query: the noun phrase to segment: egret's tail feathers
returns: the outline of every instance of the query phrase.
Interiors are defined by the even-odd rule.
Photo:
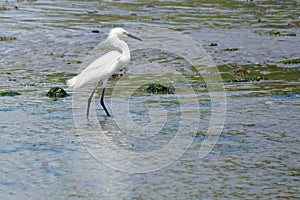
[[[68,87],[72,88],[76,88],[77,76],[73,77],[73,78],[66,81],[66,83],[68,86]]]

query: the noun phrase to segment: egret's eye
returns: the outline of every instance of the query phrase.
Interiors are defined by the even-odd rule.
[[[127,32],[123,32],[124,36],[125,35],[129,34]]]

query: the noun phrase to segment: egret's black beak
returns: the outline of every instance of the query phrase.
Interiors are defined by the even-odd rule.
[[[142,39],[138,38],[138,37],[128,33],[126,34],[127,36],[140,41],[144,41]]]

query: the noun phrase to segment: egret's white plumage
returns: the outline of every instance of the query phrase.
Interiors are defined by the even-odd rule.
[[[123,68],[126,67],[130,60],[130,50],[126,42],[120,39],[119,36],[127,36],[141,41],[141,39],[137,37],[130,34],[122,28],[113,28],[110,32],[106,41],[111,43],[114,47],[120,48],[121,52],[115,51],[111,51],[105,54],[94,61],[78,75],[70,79],[66,82],[69,87],[74,88],[78,88],[88,83],[94,83],[98,85],[102,85],[103,89],[100,103],[108,116],[110,116],[105,106],[103,101],[104,93],[107,81],[111,77],[113,73],[117,72]],[[87,113],[88,117],[90,104],[93,95],[97,87],[96,87],[88,100]]]
[[[120,52],[116,51],[112,51],[105,54],[97,59],[93,62],[85,69],[78,75],[74,77],[71,79],[67,80],[67,85],[70,87],[75,89],[80,87],[88,83],[96,83],[106,78],[108,79],[110,74],[106,73],[109,71],[115,72],[114,71],[113,69],[118,67],[117,61],[121,54]]]

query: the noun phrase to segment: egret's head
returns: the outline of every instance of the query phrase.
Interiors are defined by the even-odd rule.
[[[133,35],[128,33],[127,31],[122,28],[115,28],[111,30],[109,34],[109,38],[116,36],[125,36],[130,37],[136,39],[140,41],[141,41],[143,40]]]

